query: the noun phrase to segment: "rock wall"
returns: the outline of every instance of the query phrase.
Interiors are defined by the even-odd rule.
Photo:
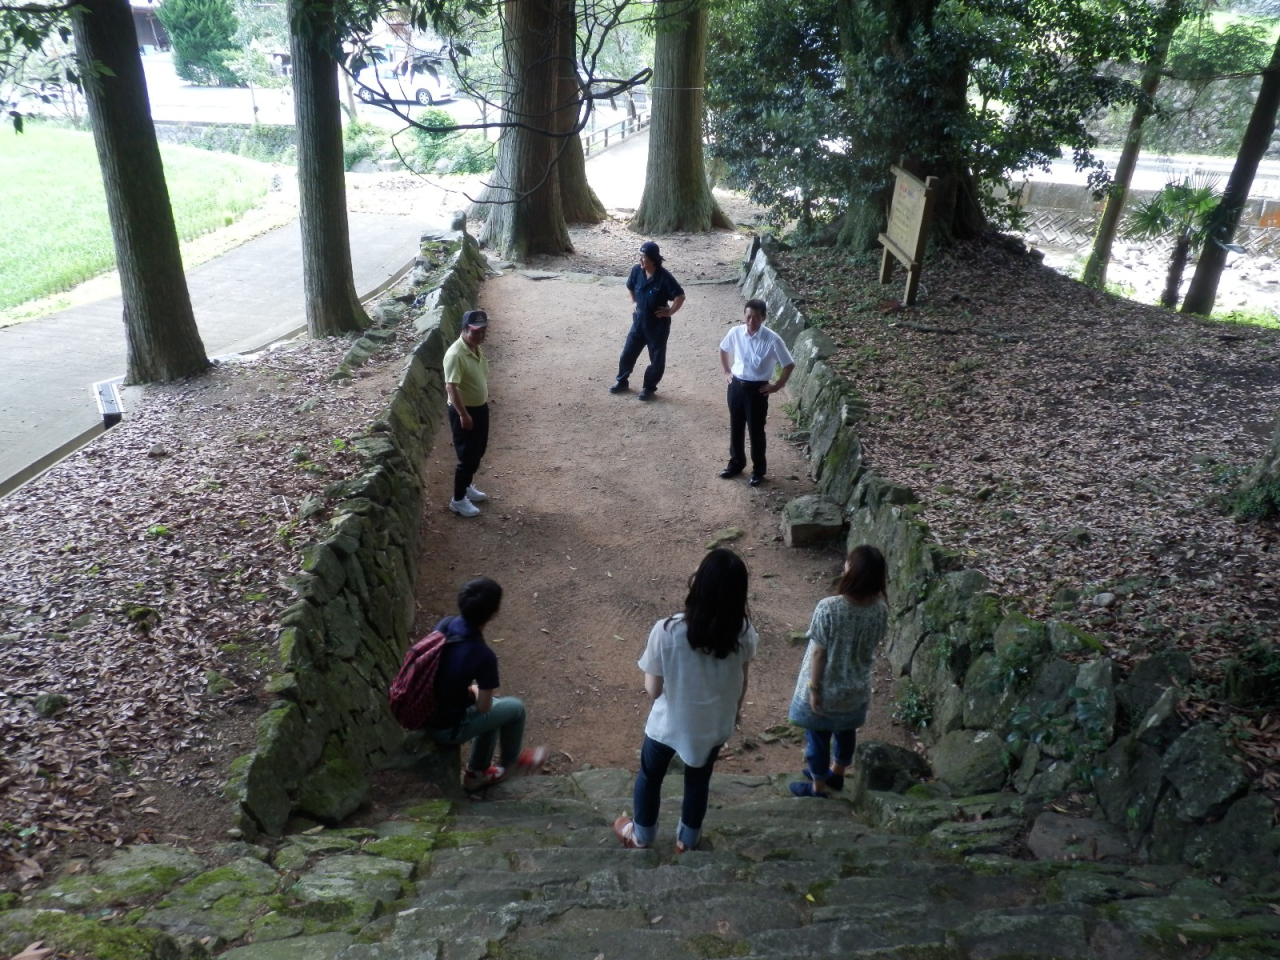
[[[410,281],[422,285],[433,275],[439,284],[417,292],[422,311],[413,326],[420,339],[405,360],[402,377],[384,413],[353,446],[364,461],[362,473],[325,491],[333,506],[325,538],[305,549],[302,568],[290,582],[299,599],[284,612],[279,640],[280,673],[267,689],[277,697],[257,723],[256,750],[234,762],[226,789],[238,827],[246,834],[278,835],[293,814],[333,824],[353,811],[365,797],[368,771],[403,761],[406,737],[387,709],[387,690],[400,664],[412,623],[422,488],[421,469],[432,446],[445,404],[442,364],[443,353],[458,335],[462,313],[473,304],[487,269],[486,261],[460,221],[450,233],[424,235],[424,254]],[[351,363],[378,347],[377,329],[356,341],[347,357]],[[399,320],[405,307],[391,300],[371,310],[374,319]],[[428,274],[427,248],[445,269]]]
[[[789,342],[797,364],[789,385],[799,422],[807,428],[811,473],[820,493],[843,510],[849,521],[848,548],[867,542],[883,550],[889,565],[890,626],[885,652],[896,679],[893,694],[901,716],[917,726],[946,800],[1012,789],[1029,805],[1070,792],[1088,795],[1096,818],[1106,820],[1140,854],[1159,864],[1185,861],[1217,872],[1280,877],[1280,832],[1272,827],[1273,803],[1249,791],[1249,781],[1216,726],[1204,724],[1183,731],[1176,712],[1179,687],[1190,678],[1190,659],[1178,652],[1143,662],[1125,678],[1097,639],[1062,621],[1039,622],[1009,610],[980,571],[964,568],[960,556],[938,544],[920,518],[915,492],[878,476],[864,464],[857,426],[865,408],[854,384],[835,374],[827,362],[837,347],[821,330],[809,327],[771,263],[769,239],[753,244],[744,266],[743,295],[767,301],[771,326]],[[863,807],[899,824],[935,824],[935,807],[944,819],[951,814],[933,788],[910,791],[903,777],[899,797],[868,790]]]

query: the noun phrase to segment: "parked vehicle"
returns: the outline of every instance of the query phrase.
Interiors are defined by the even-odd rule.
[[[441,62],[419,56],[411,58],[407,57],[396,62],[384,61],[366,67],[357,74],[357,96],[366,103],[415,103],[425,106],[454,99],[456,90],[444,75]]]

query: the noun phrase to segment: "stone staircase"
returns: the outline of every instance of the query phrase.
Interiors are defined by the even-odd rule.
[[[701,960],[708,958],[884,958],[888,960],[1211,957],[1216,960],[1280,957],[1280,896],[1222,888],[1181,868],[1016,859],[995,850],[1010,841],[1009,817],[946,825],[917,838],[868,827],[845,799],[796,800],[787,793],[787,777],[716,775],[701,849],[676,856],[673,836],[681,786],[679,774],[668,777],[660,844],[655,850],[625,851],[611,835],[612,820],[630,807],[630,772],[591,769],[565,777],[536,777],[494,787],[484,802],[428,801],[370,827],[310,831],[288,837],[273,851],[240,843],[223,846],[230,863],[201,873],[183,851],[164,868],[167,891],[154,891],[145,909],[126,910],[148,887],[128,864],[163,864],[165,847],[136,847],[79,874],[56,881],[14,909],[0,912],[0,957],[15,953],[37,937],[78,954],[116,960],[221,954],[228,960]],[[65,925],[76,912],[96,928],[113,928],[117,914],[137,938],[137,949],[102,948]],[[63,909],[62,928],[50,921],[51,906]]]

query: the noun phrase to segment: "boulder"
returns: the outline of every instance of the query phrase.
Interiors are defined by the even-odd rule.
[[[988,792],[998,789],[1006,779],[1003,746],[999,737],[990,730],[958,730],[942,736],[929,752],[929,758],[937,777],[949,786],[955,795],[966,795]]]
[[[1038,816],[1027,839],[1027,847],[1039,860],[1098,860],[1116,858],[1127,859],[1133,852],[1123,835],[1116,827],[1102,820],[1079,818],[1046,811]]]
[[[784,542],[789,547],[803,547],[826,544],[838,539],[844,528],[844,518],[840,506],[822,497],[814,495],[805,495],[792,500],[784,507],[781,526]]]
[[[1128,677],[1116,685],[1116,695],[1121,714],[1131,727],[1139,721],[1169,687],[1185,685],[1190,679],[1191,673],[1190,655],[1182,651],[1164,651],[1157,655],[1138,662]]]
[[[1245,793],[1249,782],[1245,769],[1230,757],[1218,726],[1211,724],[1200,724],[1187,731],[1170,746],[1163,759],[1163,772],[1179,798],[1175,813],[1183,822],[1196,822],[1223,815],[1232,802]]]
[[[1101,759],[1102,773],[1095,777],[1094,786],[1102,809],[1109,823],[1128,830],[1145,833],[1150,830],[1165,783],[1161,756],[1156,749],[1131,736],[1121,739],[1111,746]]]
[[[334,824],[344,819],[356,810],[364,800],[368,792],[369,784],[364,772],[360,767],[344,757],[334,757],[312,769],[300,783],[296,811],[300,815],[312,818],[322,823]]]
[[[866,741],[858,745],[855,752],[854,774],[856,783],[855,791],[868,790],[903,793],[915,783],[929,778],[932,774],[928,764],[921,756],[910,750],[878,741]]]
[[[1050,648],[1055,655],[1101,653],[1106,648],[1097,638],[1073,625],[1061,621],[1051,620],[1046,623]]]
[[[1187,838],[1183,851],[1183,859],[1193,865],[1215,873],[1229,873],[1233,878],[1274,879],[1280,875],[1280,830],[1273,826],[1274,803],[1265,796],[1253,794],[1241,798],[1232,805],[1220,821],[1196,829]]]
[[[1140,742],[1156,748],[1163,748],[1176,739],[1181,733],[1181,724],[1177,711],[1177,707],[1180,697],[1178,688],[1170,687],[1164,691],[1136,728],[1134,734]]]

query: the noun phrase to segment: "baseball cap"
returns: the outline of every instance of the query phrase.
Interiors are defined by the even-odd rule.
[[[465,312],[462,319],[462,326],[480,329],[486,328],[488,324],[489,320],[485,311],[481,310],[473,310]]]
[[[662,258],[658,244],[652,241],[645,241],[640,248],[640,253],[652,260],[660,262]]]

